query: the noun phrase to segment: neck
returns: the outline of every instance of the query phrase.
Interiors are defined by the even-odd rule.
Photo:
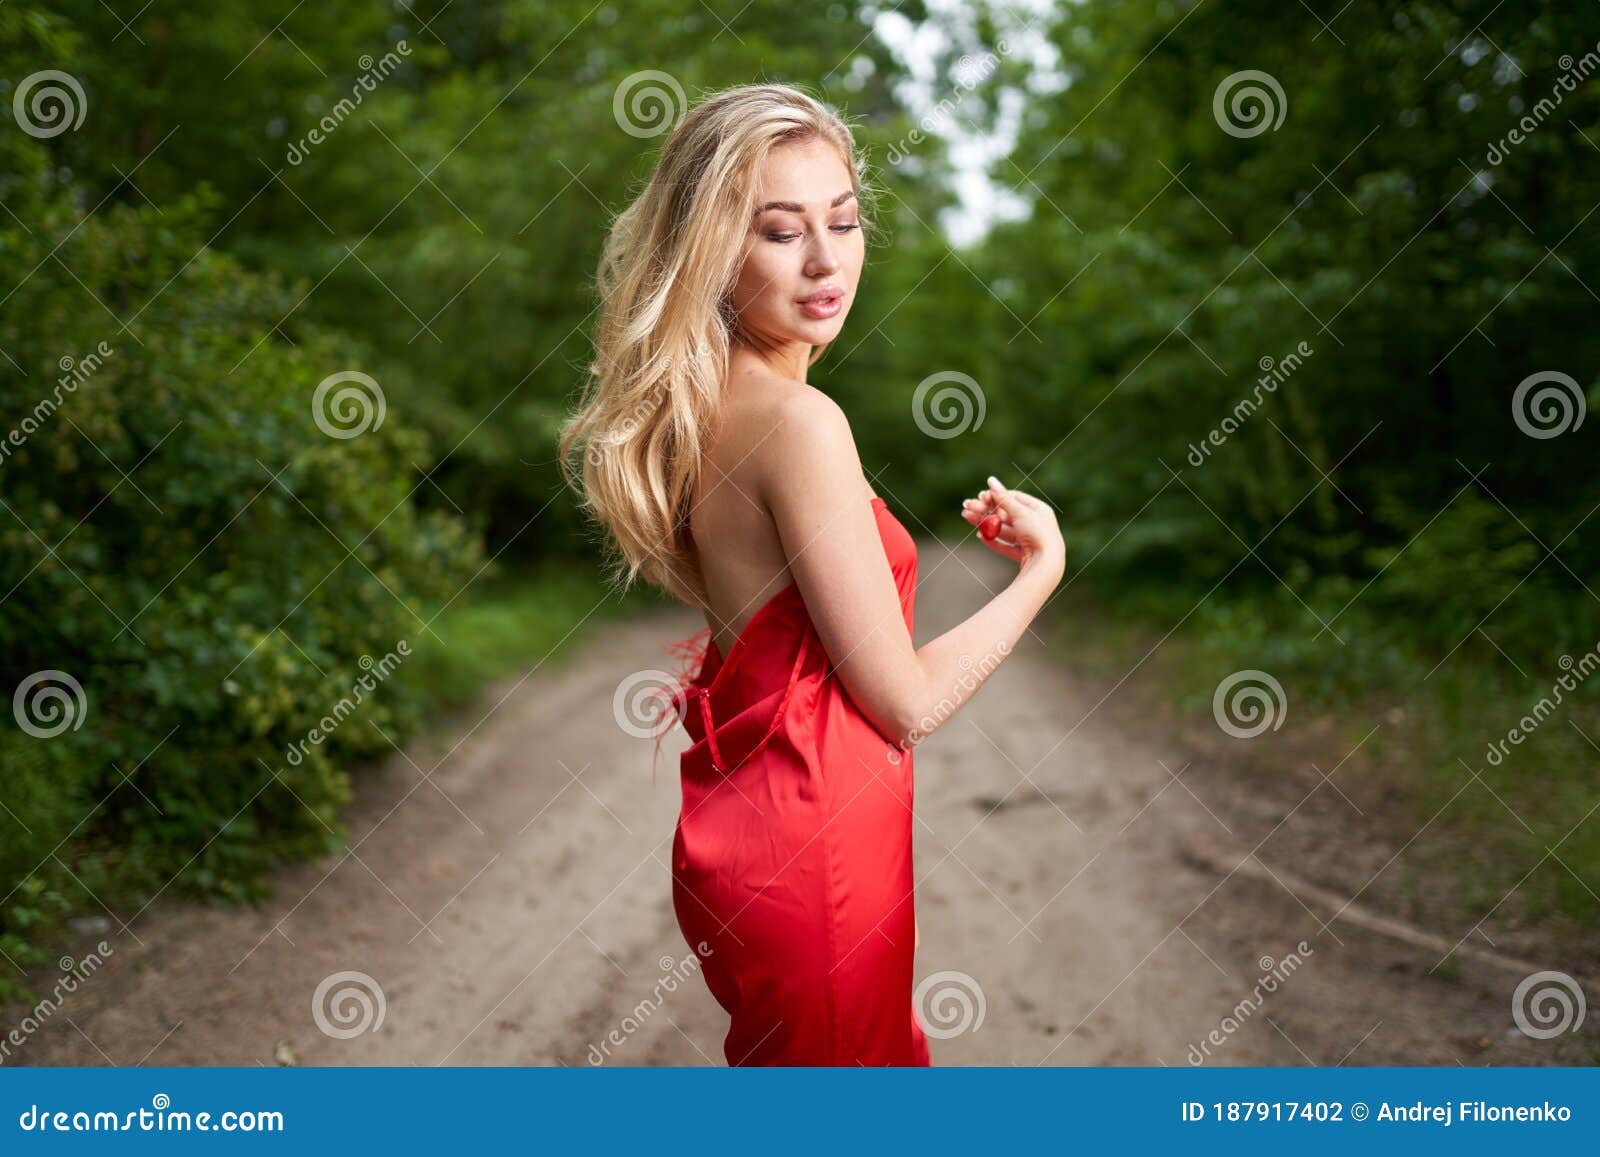
[[[756,335],[744,335],[737,340],[730,352],[730,368],[735,370],[758,369],[795,381],[805,381],[813,348],[812,344],[793,340],[773,342]]]

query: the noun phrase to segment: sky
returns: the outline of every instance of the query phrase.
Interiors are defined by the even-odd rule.
[[[956,0],[927,0],[931,19],[917,25],[892,8],[867,13],[877,35],[905,66],[910,76],[897,90],[897,95],[918,120],[926,119],[931,132],[946,139],[954,172],[953,185],[961,204],[941,221],[953,245],[966,246],[978,240],[995,222],[1024,216],[1028,200],[1015,190],[1025,187],[1022,173],[1002,160],[1015,142],[1026,99],[1060,91],[1067,82],[1058,69],[1059,57],[1043,33],[1056,10],[1070,5],[1047,0],[1015,0],[996,12],[1008,59],[1021,59],[1029,65],[1026,93],[1011,86],[1001,91],[997,124],[983,126],[961,108],[961,98],[993,68],[994,60],[984,61],[974,29],[973,8]],[[965,46],[969,52],[944,74],[939,72],[934,61],[953,46]],[[908,145],[904,151],[911,159],[899,163],[915,163],[915,145]]]

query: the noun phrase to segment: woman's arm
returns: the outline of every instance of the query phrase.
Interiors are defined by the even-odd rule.
[[[797,586],[826,650],[852,699],[882,735],[909,747],[950,717],[1004,660],[1048,598],[1064,573],[1064,550],[1052,511],[1038,499],[1013,491],[984,492],[976,509],[1001,515],[1001,536],[987,545],[1020,563],[1013,582],[968,619],[918,650],[913,644],[870,500],[872,491],[865,479],[846,415],[830,397],[808,386],[777,403],[774,433],[762,442],[756,472]]]
[[[924,679],[911,708],[911,724],[894,738],[909,748],[946,722],[978,689],[1011,652],[1058,585],[1064,572],[1064,550],[1061,557],[1050,559],[1036,552],[1026,557],[1009,585],[971,616],[916,651]],[[1005,496],[998,498],[1004,510]]]

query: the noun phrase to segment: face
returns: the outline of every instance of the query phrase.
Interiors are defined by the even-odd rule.
[[[864,261],[864,244],[851,173],[835,149],[819,140],[780,146],[770,152],[759,175],[756,206],[732,300],[743,328],[763,343],[821,345],[837,338],[855,295]]]

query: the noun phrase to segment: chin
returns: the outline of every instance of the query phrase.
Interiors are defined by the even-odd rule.
[[[832,318],[813,321],[806,323],[798,336],[811,344],[822,344],[835,341],[844,328],[846,313],[843,311],[838,315]]]

